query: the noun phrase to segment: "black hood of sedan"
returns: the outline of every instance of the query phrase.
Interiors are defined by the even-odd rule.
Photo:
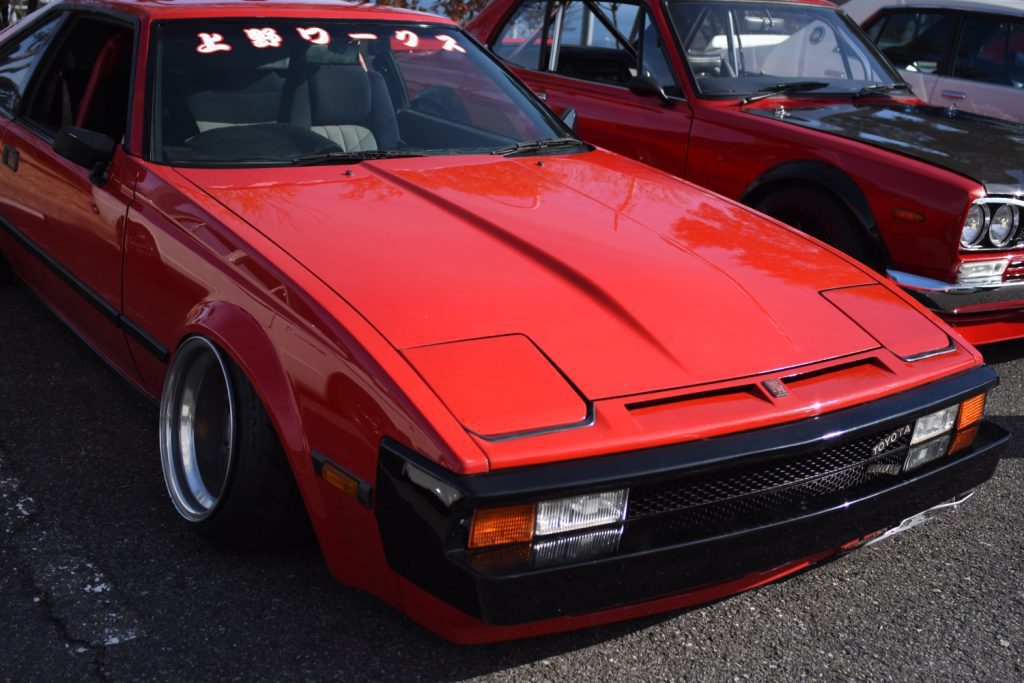
[[[982,183],[989,195],[1015,195],[1024,192],[1024,126],[962,112],[950,113],[947,109],[923,106],[837,104],[804,108],[787,106],[783,121],[879,147],[936,165]],[[749,109],[748,113],[778,119],[776,112],[770,109]]]

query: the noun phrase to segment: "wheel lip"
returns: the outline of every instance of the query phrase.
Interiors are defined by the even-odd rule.
[[[160,405],[159,426],[161,462],[165,484],[175,510],[185,519],[191,522],[200,522],[206,520],[217,510],[224,499],[224,493],[230,480],[236,447],[236,415],[233,383],[222,353],[213,342],[203,337],[196,336],[186,339],[176,352],[165,381]],[[194,362],[204,354],[211,355],[220,371],[228,400],[229,446],[224,488],[209,507],[193,504],[186,493],[187,487],[177,466],[182,460],[179,447],[180,419],[180,399],[185,386],[183,382]]]

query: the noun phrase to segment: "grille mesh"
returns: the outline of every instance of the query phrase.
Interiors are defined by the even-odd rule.
[[[896,440],[883,452],[876,455],[872,451],[882,438],[895,430],[887,430],[857,440],[825,449],[767,463],[735,467],[726,471],[718,471],[674,481],[633,487],[630,492],[628,519],[635,519],[668,513],[685,513],[691,524],[710,524],[778,508],[809,509],[815,499],[858,488],[879,477],[892,481],[892,474],[898,474],[911,438],[909,432]]]

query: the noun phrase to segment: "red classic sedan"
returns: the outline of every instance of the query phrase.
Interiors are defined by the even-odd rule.
[[[627,0],[611,3],[592,0],[494,0],[468,28],[557,111],[575,107],[580,137],[731,197],[805,231],[885,273],[977,344],[1024,336],[1024,126],[927,105],[915,99],[896,71],[843,13],[826,0]]]
[[[51,5],[0,36],[0,248],[12,270],[128,381],[159,404],[159,462],[173,508],[195,531],[218,543],[253,548],[288,535],[307,513],[334,576],[378,596],[449,639],[477,643],[571,629],[700,603],[756,586],[907,527],[962,500],[991,475],[1007,433],[983,418],[985,397],[998,378],[962,338],[873,271],[789,228],[648,166],[586,145],[455,24],[422,14],[343,4],[87,0]]]

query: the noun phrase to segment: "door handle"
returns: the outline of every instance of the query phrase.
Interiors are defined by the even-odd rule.
[[[539,98],[540,100],[545,101],[547,100],[548,96],[547,92],[535,92],[535,96]]]
[[[4,145],[2,151],[2,158],[3,164],[13,171],[17,172],[20,160],[20,154],[16,149],[8,145]]]
[[[941,94],[943,98],[955,100],[965,100],[967,97],[967,93],[962,91],[943,90]]]

